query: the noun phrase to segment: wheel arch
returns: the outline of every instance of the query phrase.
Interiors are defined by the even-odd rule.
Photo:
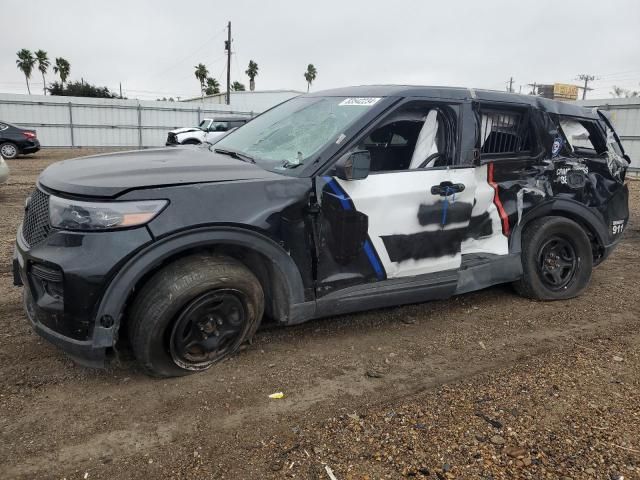
[[[139,252],[124,265],[110,282],[100,302],[95,317],[94,346],[111,347],[116,343],[118,331],[128,306],[141,287],[151,276],[165,265],[180,258],[195,252],[209,251],[230,255],[245,264],[258,278],[265,292],[265,313],[283,322],[288,322],[291,315],[292,305],[305,302],[304,288],[301,275],[296,264],[283,248],[266,236],[251,230],[235,227],[204,227],[174,234],[156,241]]]
[[[199,145],[203,143],[203,141],[195,137],[188,137],[179,142],[182,145]]]
[[[524,215],[522,221],[513,230],[510,239],[510,249],[511,253],[519,253],[522,249],[522,233],[529,223],[537,219],[546,216],[553,216],[564,217],[572,220],[582,227],[591,242],[593,254],[594,266],[602,260],[607,242],[607,230],[603,220],[599,217],[597,213],[583,204],[569,199],[556,199],[535,207]]]

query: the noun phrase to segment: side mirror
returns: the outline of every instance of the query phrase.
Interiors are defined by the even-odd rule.
[[[343,180],[358,180],[367,178],[370,171],[370,165],[371,161],[370,152],[366,150],[362,150],[349,153],[345,155],[336,162],[336,176]]]

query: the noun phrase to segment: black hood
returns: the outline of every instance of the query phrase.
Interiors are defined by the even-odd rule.
[[[57,191],[74,195],[105,197],[115,197],[131,189],[195,183],[222,182],[271,178],[282,180],[282,176],[262,169],[256,165],[224,155],[214,153],[203,147],[172,147],[137,151],[129,151],[98,155],[62,161],[51,165],[42,172],[38,180],[42,186]]]

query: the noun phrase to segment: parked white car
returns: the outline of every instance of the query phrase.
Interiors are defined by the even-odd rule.
[[[0,185],[4,183],[8,180],[9,173],[9,169],[7,164],[2,156],[0,154]]]
[[[248,122],[251,118],[241,117],[217,117],[202,120],[197,127],[189,127],[176,129],[169,132],[166,143],[167,146],[191,144],[213,143],[223,137],[230,131],[243,125]]]

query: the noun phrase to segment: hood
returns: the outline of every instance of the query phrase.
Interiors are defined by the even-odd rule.
[[[203,130],[198,127],[185,127],[176,129],[170,131],[170,133],[178,134],[190,132],[203,132]]]
[[[74,195],[102,197],[115,197],[129,190],[170,185],[264,179],[282,179],[282,176],[262,169],[254,164],[244,162],[225,155],[217,154],[202,147],[171,147],[155,149],[112,153],[67,160],[52,164],[42,172],[39,178],[39,184],[53,190]]]

